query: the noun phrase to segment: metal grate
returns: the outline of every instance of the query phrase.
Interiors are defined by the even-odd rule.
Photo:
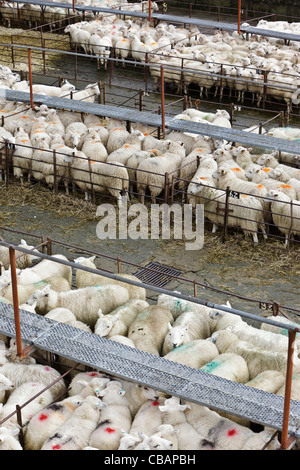
[[[198,370],[183,365],[110,340],[99,336],[44,317],[30,312],[20,310],[22,340],[36,347],[87,365],[91,367],[119,377],[143,384],[171,395],[182,397],[184,400],[191,401],[226,412],[230,414],[243,417],[257,423],[280,430],[282,426],[284,402],[284,397],[275,395]],[[13,306],[0,303],[0,332],[14,337],[14,323]],[[300,439],[300,402],[291,399],[289,418],[289,434]]]
[[[174,277],[178,277],[182,272],[178,269],[163,265],[157,262],[151,262],[142,269],[135,273],[135,276],[141,280],[142,282],[160,287],[162,287],[171,282]]]

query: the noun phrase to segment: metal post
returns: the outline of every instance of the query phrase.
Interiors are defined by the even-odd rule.
[[[285,396],[284,401],[283,420],[282,431],[281,444],[281,448],[285,450],[288,445],[288,428],[289,418],[290,404],[292,383],[293,365],[293,360],[295,344],[296,334],[296,330],[289,330],[288,356],[287,361],[287,367],[285,387]]]
[[[242,33],[241,32],[240,30],[241,18],[241,0],[238,0],[238,34]]]
[[[29,73],[29,77],[30,95],[30,104],[32,110],[34,106],[33,103],[33,98],[32,81],[32,75],[31,58],[31,48],[28,48],[28,61]]]
[[[20,358],[22,355],[22,351],[21,330],[20,326],[19,307],[18,295],[17,282],[16,263],[15,256],[15,252],[14,248],[10,246],[9,249],[10,260],[11,272],[12,292],[13,298],[14,316],[15,326],[16,341],[17,347],[17,354]]]
[[[164,68],[165,67],[161,66],[161,111],[162,121],[162,125],[163,139],[165,135],[165,114],[164,95]]]
[[[151,21],[151,0],[148,0],[148,16],[149,14],[148,18],[150,24]]]
[[[227,186],[226,191],[225,209],[224,216],[223,234],[222,239],[223,243],[226,241],[227,229],[228,216],[229,202],[229,196],[230,188],[228,187]]]

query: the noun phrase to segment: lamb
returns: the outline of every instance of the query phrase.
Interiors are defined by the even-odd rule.
[[[72,414],[70,418],[61,426],[57,432],[55,431],[51,435],[42,445],[41,450],[80,450],[89,445],[89,440],[98,423],[100,415],[100,409],[101,403],[97,397],[93,396],[88,396],[83,402]]]
[[[117,280],[112,279],[105,276],[92,273],[78,269],[76,272],[76,287],[79,288],[102,285],[107,283],[119,285],[126,288],[128,290],[130,299],[136,299],[145,300],[146,296],[146,290],[142,287],[131,284]],[[74,262],[93,269],[97,269],[94,262],[95,256],[87,258],[83,257],[76,258]],[[127,274],[123,274],[119,273],[118,275],[126,280],[126,279],[130,279],[134,281],[141,282],[136,276]]]
[[[120,440],[122,436],[122,430],[128,432],[130,428],[132,420],[127,401],[126,394],[122,388],[121,382],[116,381],[112,381],[106,385],[105,389],[100,391],[99,395],[106,406],[101,409],[100,415],[100,419],[95,429],[91,435],[89,441],[89,445],[100,450],[117,450],[120,444]]]
[[[159,392],[145,385],[134,383],[124,380],[122,380],[122,387],[126,392],[126,396],[131,414],[133,419],[139,409],[145,402],[149,401],[156,402],[159,398]]]
[[[281,191],[275,190],[269,190],[266,197],[266,200],[271,199],[270,204],[271,211],[274,224],[276,225],[280,232],[284,234],[285,238],[285,246],[288,246],[289,237],[295,235],[299,236],[300,230],[300,202],[296,200],[292,200],[285,194]]]
[[[73,413],[82,403],[84,399],[79,396],[71,396],[55,403],[50,404],[41,411],[37,412],[30,420],[25,430],[24,443],[25,450],[40,450],[44,442],[53,434],[57,431],[59,433],[59,429]]]
[[[179,363],[192,368],[198,369],[213,360],[219,355],[219,351],[216,345],[209,339],[204,340],[200,339],[191,341],[179,347],[174,349],[164,356],[164,359]]]
[[[299,372],[295,372],[297,373],[293,374],[291,388],[291,399],[294,400],[300,401],[300,376]],[[285,396],[285,384],[282,384],[282,385],[276,393],[281,396]]]
[[[80,121],[76,121],[69,124],[65,127],[64,141],[66,146],[68,146],[72,148],[77,148],[80,150],[82,146],[84,136],[88,129],[86,125]]]
[[[125,336],[119,335],[114,335],[109,338],[112,341],[119,342],[117,343],[123,344],[130,347],[135,348],[134,342],[130,339]]]
[[[130,135],[130,134],[126,129],[122,128],[115,128],[111,130],[110,130],[108,139],[106,147],[107,149],[108,154],[110,154],[114,151],[115,151],[121,147],[125,144],[127,139]]]
[[[11,429],[18,427],[18,423],[16,409],[16,405],[21,406],[26,403],[26,405],[22,409],[22,425],[26,426],[33,414],[39,412],[53,401],[53,396],[50,389],[44,390],[46,386],[42,383],[28,381],[17,386],[12,392],[4,405],[0,403],[0,419],[3,420],[9,417],[9,419],[5,421],[5,427]],[[30,400],[30,404],[26,402]],[[42,393],[38,395],[41,391]],[[10,416],[13,412],[14,414]]]
[[[104,145],[101,140],[101,138],[97,131],[93,129],[88,129],[82,140],[82,144],[80,148],[83,153],[84,153],[86,157],[93,161],[102,162],[106,162],[108,155],[107,151]]]
[[[201,445],[202,450],[259,450],[263,449],[271,437],[270,432],[266,430],[256,433],[252,431],[248,428],[231,421],[230,419],[222,417],[216,412],[204,406],[194,403],[189,403],[184,411],[187,421],[199,434],[204,436]],[[280,449],[280,443],[276,437],[267,447],[268,450]]]
[[[39,258],[33,254],[23,253],[23,252],[17,250],[15,251],[16,263],[16,269],[23,269],[31,266],[33,262]],[[8,270],[10,266],[9,248],[0,244],[0,262],[3,267]],[[33,252],[39,253],[36,251],[33,246],[29,246],[25,240],[21,238],[21,242],[18,246],[29,250],[33,250]]]
[[[71,285],[72,275],[72,271],[71,267],[55,261],[57,259],[68,261],[68,259],[63,255],[52,255],[53,260],[44,259],[39,263],[33,267],[27,268],[22,271],[18,276],[18,284],[26,285],[30,283],[39,282],[43,281],[43,280],[55,277],[60,277],[64,279]]]
[[[13,429],[9,429],[5,426],[1,426],[0,429],[0,451],[5,450],[12,451],[23,450],[23,449],[19,441],[15,436],[18,436],[19,432],[18,428]]]
[[[228,380],[240,383],[246,383],[249,379],[249,374],[248,367],[246,362],[242,357],[237,354],[231,353],[222,353],[216,357],[213,361],[209,362],[200,368],[201,371],[222,377]]]
[[[68,388],[68,395],[71,396],[81,395],[82,391],[84,390],[87,385],[87,383],[91,381],[95,378],[100,379],[102,380],[104,385],[110,380],[106,375],[97,371],[88,371],[86,372],[78,372],[72,379]]]
[[[142,311],[131,324],[128,330],[128,336],[134,343],[137,349],[159,356],[161,351],[163,341],[168,331],[168,323],[173,321],[173,317],[168,308],[156,305],[152,305]]]
[[[123,304],[129,299],[129,295],[127,289],[114,285],[109,284],[101,286],[90,287],[64,292],[56,292],[48,285],[43,289],[35,291],[33,295],[27,300],[28,305],[37,300],[36,312],[43,315],[47,313],[51,310],[58,307],[69,308],[74,314],[78,320],[93,328],[98,318],[98,312],[100,307],[104,314],[109,313],[117,307]]]
[[[5,172],[7,161],[7,159],[10,158],[12,151],[7,144],[11,144],[14,145],[15,143],[15,137],[3,127],[0,127],[0,151],[1,155],[0,174],[0,181],[3,181],[3,175],[6,182],[7,175],[6,170]],[[5,146],[7,146],[8,151],[6,155]]]
[[[212,309],[209,313],[209,315],[211,319],[211,324],[212,326],[211,331],[212,333],[218,331],[227,329],[232,326],[239,325],[246,325],[246,323],[242,318],[240,315],[234,314],[229,312],[216,310],[217,309]]]
[[[134,450],[157,450],[155,451],[162,450],[173,450],[173,443],[165,438],[161,437],[161,433],[157,432],[149,436],[148,436],[141,434],[141,436],[142,442],[141,442],[136,446]]]
[[[100,91],[98,83],[88,84],[84,89],[80,90],[77,90],[72,93],[72,99],[77,100],[93,103],[95,101],[95,97],[99,95]],[[65,80],[65,84],[68,84],[67,80]]]
[[[38,364],[29,364],[29,365],[18,363],[13,363],[9,362],[0,366],[0,373],[4,375],[17,387],[29,381],[33,381],[44,384],[45,387],[51,385],[51,392],[54,400],[66,392],[66,386],[64,381],[61,377],[58,371],[51,367]],[[53,382],[58,381],[55,383]]]
[[[192,425],[188,423],[184,412],[187,406],[180,404],[180,399],[176,397],[172,396],[171,398],[166,399],[164,405],[158,406],[162,414],[162,418],[163,424],[171,424],[177,433],[178,445],[178,450],[201,450],[201,443],[203,436],[194,429]]]
[[[110,338],[115,335],[119,335],[126,336],[128,331],[129,327],[139,313],[143,310],[149,306],[148,302],[140,299],[133,299],[128,301],[123,305],[114,310],[110,314],[104,315],[99,310],[99,318],[96,323],[94,333],[105,337]]]
[[[239,178],[236,177],[232,169],[219,167],[217,171],[212,175],[217,181],[218,188],[222,189],[226,189],[228,187],[232,190],[237,191],[243,194],[250,194],[256,196],[265,196],[267,193],[267,189],[262,185],[256,185],[255,183],[248,181],[243,181]]]
[[[175,321],[172,325],[169,322],[168,326],[169,330],[164,340],[162,350],[162,355],[164,356],[173,349],[193,340],[200,339],[207,339],[210,335],[210,328],[208,322],[205,317],[196,313],[192,311],[188,311],[181,314]]]
[[[269,331],[286,336],[288,335],[288,330],[280,326],[276,326],[268,323],[262,323],[260,327],[261,330]],[[268,317],[268,319],[273,321],[274,322],[279,322],[288,325],[294,326],[295,328],[299,328],[300,324],[296,322],[288,319],[283,315],[278,315],[274,316],[275,315]],[[298,343],[299,339],[299,333],[296,333],[296,343]]]
[[[178,450],[178,433],[171,424],[162,424],[157,428],[157,432],[153,435],[155,436],[157,435],[171,442],[172,443],[172,447],[171,448],[173,451]]]

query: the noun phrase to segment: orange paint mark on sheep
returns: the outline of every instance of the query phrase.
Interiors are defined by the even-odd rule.
[[[263,171],[265,172],[269,172],[272,170],[269,168],[263,168]]]
[[[232,168],[233,171],[238,171],[238,172],[242,170],[239,168]]]
[[[199,179],[204,180],[208,179],[205,177],[200,177]]]
[[[256,188],[261,188],[265,187],[261,184],[256,186],[258,187]]]
[[[25,142],[29,142],[29,140],[25,139],[24,139],[20,141],[24,143]]]
[[[199,148],[195,149],[199,152],[203,152],[203,149]]]
[[[292,188],[292,186],[287,184],[283,184],[281,185],[280,186],[280,187],[285,188]]]

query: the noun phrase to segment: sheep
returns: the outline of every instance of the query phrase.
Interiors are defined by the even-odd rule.
[[[33,154],[32,146],[29,135],[24,129],[19,127],[14,133],[15,141],[15,148],[12,156],[13,172],[15,178],[20,180],[20,181],[23,186],[24,179],[24,175],[28,175],[27,176],[28,181],[30,181],[31,171],[31,162]]]
[[[59,259],[64,261],[68,261],[64,255],[56,254],[58,255],[53,255],[51,260],[47,259],[41,260],[42,261],[35,266],[24,269],[18,276],[18,284],[22,284],[25,285],[30,283],[39,282],[43,281],[43,280],[55,277],[59,278],[60,277],[64,279],[71,285],[72,277],[72,271],[71,267],[55,261],[55,259]]]
[[[20,239],[22,240],[18,246],[29,250],[33,250],[33,254],[32,254],[24,253],[20,251],[16,250],[15,252],[16,262],[16,269],[23,269],[31,266],[34,261],[38,259],[38,257],[34,255],[34,253],[38,253],[38,250],[34,249],[34,247],[27,244],[27,243],[24,239]],[[9,248],[0,244],[0,263],[7,271],[10,267],[10,263]]]
[[[106,162],[108,155],[107,151],[104,145],[101,140],[101,138],[97,131],[93,129],[88,129],[86,133],[83,137],[82,144],[80,149],[84,153],[86,157],[93,161],[102,162]]]
[[[291,386],[291,399],[294,400],[300,401],[300,376],[299,372],[295,372],[297,373],[293,374]],[[276,393],[277,395],[281,396],[285,396],[286,391],[286,387],[284,382]]]
[[[130,347],[135,348],[134,342],[130,339],[125,336],[119,335],[114,335],[109,338],[112,341],[119,342],[117,343],[123,344]]]
[[[245,383],[247,386],[262,390],[269,393],[277,393],[282,386],[283,386],[285,382],[285,378],[284,374],[278,371],[274,370],[265,370],[259,374],[251,380]]]
[[[88,396],[78,408],[74,411],[69,419],[56,431],[43,443],[41,450],[80,450],[89,445],[89,439],[96,427],[99,420],[101,403],[97,397],[93,396]]]
[[[80,151],[83,143],[83,139],[88,129],[86,125],[82,122],[80,121],[76,121],[69,124],[65,127],[64,141],[66,146],[73,148],[77,147]]]
[[[99,310],[99,318],[96,323],[94,330],[94,333],[105,337],[110,338],[115,335],[119,335],[126,336],[128,331],[129,327],[139,313],[143,310],[149,306],[148,302],[140,299],[133,299],[128,301],[123,305],[114,310],[110,314],[104,315]]]
[[[6,392],[14,389],[14,385],[5,375],[1,374],[0,375],[0,403],[4,403],[5,402],[7,393]],[[1,360],[1,365],[2,365],[7,362],[7,360],[3,362]]]
[[[163,341],[168,331],[168,323],[173,321],[173,317],[169,309],[156,305],[151,305],[142,311],[130,325],[128,331],[128,338],[133,341],[137,349],[159,356],[161,351]]]
[[[281,233],[283,233],[285,237],[285,246],[288,246],[289,237],[295,235],[299,236],[300,230],[300,201],[290,199],[288,196],[281,191],[277,190],[269,190],[266,196],[266,201],[269,198],[271,212],[273,221]]]
[[[76,272],[76,278],[75,280],[77,288],[81,288],[85,287],[102,285],[107,283],[119,285],[126,288],[128,290],[130,299],[136,299],[145,300],[146,296],[146,292],[145,288],[131,284],[126,283],[126,279],[130,279],[134,281],[141,282],[136,276],[128,274],[124,274],[120,273],[118,275],[123,278],[124,278],[124,282],[117,280],[112,279],[105,276],[87,272],[79,269]],[[73,261],[76,263],[93,269],[97,269],[94,261],[96,256],[93,256],[88,258],[82,257],[77,258]]]
[[[264,216],[264,208],[260,200],[254,196],[243,194],[238,198],[229,197],[229,213],[227,222],[229,226],[240,228],[244,232],[245,236],[252,235],[253,241],[254,243],[258,243],[258,230],[261,230],[265,239],[267,238]],[[200,204],[204,204],[204,214],[213,224],[212,232],[215,233],[217,231],[218,225],[223,225],[224,221],[224,216],[218,212],[218,207],[225,208],[226,194],[222,189],[217,189],[209,186],[203,181],[199,186],[197,190],[197,202]]]
[[[171,442],[172,444],[171,450],[176,451],[174,450],[178,450],[178,433],[171,424],[163,424],[159,426],[158,425],[157,432],[153,435],[155,436],[157,435]]]
[[[23,449],[17,437],[19,433],[19,429],[17,428],[13,429],[9,429],[5,426],[1,426],[0,429],[0,450],[7,450],[12,451],[23,450]]]
[[[262,185],[256,185],[255,183],[248,181],[243,181],[239,178],[236,177],[232,169],[221,167],[219,167],[217,171],[212,175],[217,181],[217,185],[219,189],[226,189],[228,186],[232,191],[237,191],[244,194],[249,194],[262,197],[267,194],[267,189]]]
[[[248,428],[233,422],[229,419],[220,416],[217,412],[199,404],[188,402],[184,412],[187,422],[199,433],[204,437],[201,443],[201,450],[262,450],[271,437],[270,432],[266,430],[256,433],[252,431]],[[267,447],[268,450],[280,449],[280,443],[276,437]]]
[[[216,309],[212,309],[209,313],[209,317],[211,318],[211,333],[218,331],[227,329],[232,326],[239,325],[246,325],[246,322],[242,319],[243,318],[239,315],[224,311],[220,311]]]
[[[155,203],[157,196],[159,196],[163,190],[166,184],[170,185],[172,176],[179,176],[179,169],[183,162],[185,154],[183,146],[175,142],[172,142],[169,147],[166,153],[161,155],[143,160],[139,165],[136,171],[137,190],[143,205],[147,189],[150,191],[152,203]],[[166,181],[166,174],[168,175],[167,182]]]
[[[162,414],[162,420],[163,424],[171,424],[177,433],[178,445],[179,450],[201,450],[201,443],[203,436],[194,429],[192,425],[188,423],[184,412],[187,406],[180,404],[180,398],[172,396],[171,398],[166,399],[164,405],[158,406]]]
[[[164,404],[164,398],[160,398],[156,400],[146,400],[138,409],[133,418],[131,426],[128,432],[131,436],[141,437],[143,435],[149,436],[157,432],[158,427],[162,424],[162,416],[159,407]]]
[[[84,390],[87,385],[87,383],[91,381],[95,378],[100,379],[102,380],[104,385],[110,380],[106,375],[97,371],[88,371],[86,372],[78,372],[72,379],[68,388],[68,395],[71,396],[81,395],[82,391]]]
[[[50,404],[53,400],[53,396],[50,390],[45,390],[45,385],[42,383],[28,381],[17,386],[12,392],[4,405],[0,403],[0,419],[2,420],[7,417],[9,419],[5,421],[5,426],[10,429],[18,427],[17,413],[10,416],[12,413],[16,411],[16,405],[21,406],[26,403],[26,405],[22,409],[22,425],[26,426],[32,415],[42,410],[46,406]],[[26,402],[30,400],[30,404]]]
[[[102,401],[106,406],[101,409],[99,422],[97,424],[96,428],[91,435],[89,441],[89,445],[100,450],[117,450],[120,444],[120,440],[122,436],[122,430],[128,432],[130,428],[132,420],[127,401],[126,394],[122,388],[121,382],[116,381],[112,381],[106,385],[105,389],[100,391],[98,395],[102,398]]]
[[[126,396],[128,401],[128,405],[133,419],[139,409],[145,402],[149,401],[156,402],[159,398],[159,392],[145,385],[130,382],[126,380],[122,380],[122,387],[126,392]]]
[[[288,330],[279,326],[277,326],[267,323],[262,323],[260,327],[261,330],[269,331],[286,336],[288,336]],[[284,324],[294,326],[295,328],[299,328],[299,323],[294,321],[290,320],[283,315],[278,315],[274,316],[275,315],[268,317],[268,319],[273,321],[274,322],[280,322]],[[300,343],[299,342],[299,333],[296,333],[296,344]]]
[[[117,127],[109,131],[109,135],[106,147],[108,154],[110,154],[115,151],[121,147],[125,144],[127,139],[130,135],[130,134],[126,129]]]
[[[141,433],[141,437],[142,441],[136,446],[134,450],[157,450],[155,451],[162,450],[173,450],[173,443],[167,439],[163,438],[159,432],[155,433],[150,436],[147,436]]]
[[[163,355],[164,359],[179,363],[192,368],[198,369],[213,360],[219,355],[219,351],[216,345],[210,341],[210,339],[204,340],[200,339],[191,341],[179,347],[174,349],[164,356]]]
[[[57,431],[59,432],[59,429],[79,406],[82,404],[83,400],[80,396],[71,396],[73,397],[68,397],[62,400],[48,405],[41,411],[32,416],[26,428],[24,438],[24,446],[25,450],[40,450],[44,442],[53,434]]]
[[[265,154],[261,156],[257,159],[256,163],[264,167],[272,168],[277,170],[282,171],[290,175],[290,178],[294,178],[298,180],[300,180],[300,170],[291,166],[282,163],[280,164],[274,154]]]
[[[210,336],[210,328],[208,322],[205,317],[196,313],[192,311],[188,311],[182,313],[175,321],[172,325],[169,322],[168,326],[169,330],[164,340],[162,350],[162,355],[164,356],[173,349],[193,340],[200,339],[205,339]]]
[[[15,144],[15,137],[3,127],[0,127],[0,152],[1,156],[0,173],[0,181],[3,181],[3,176],[5,182],[7,177],[7,172],[5,171],[7,162],[7,159],[9,159],[12,153],[12,149]],[[7,151],[5,150],[7,147]]]
[[[58,371],[53,368],[49,366],[44,366],[40,364],[31,364],[13,363],[9,362],[0,366],[0,373],[6,376],[10,380],[11,380],[16,387],[18,387],[24,383],[30,381],[35,381],[44,384],[45,387],[51,385],[51,392],[54,399],[55,399],[62,395],[66,392],[66,386],[64,381],[61,377]]]
[[[242,357],[237,354],[231,353],[222,353],[216,357],[213,361],[209,362],[200,368],[201,371],[222,377],[228,380],[231,380],[240,383],[246,383],[249,379],[249,374],[248,367],[246,361]]]
[[[129,295],[127,289],[116,285],[107,284],[102,286],[89,287],[65,292],[56,292],[48,285],[42,289],[35,291],[33,295],[26,301],[30,305],[33,301],[37,301],[36,311],[43,315],[47,313],[51,310],[58,307],[69,308],[74,314],[76,319],[84,323],[93,328],[98,318],[98,311],[100,307],[104,314],[109,313],[118,306],[123,304],[129,299]]]
[[[244,358],[248,366],[249,374],[249,380],[253,380],[257,375],[266,370],[276,370],[285,374],[287,363],[287,354],[279,351],[273,351],[261,348],[240,339],[229,330],[222,330],[224,331],[219,331],[213,334],[213,340],[220,353],[221,354],[227,352],[238,354]],[[299,366],[299,360],[295,354],[294,361],[294,366]]]
[[[27,364],[36,364],[36,360],[29,355],[21,359],[18,355],[17,341],[15,338],[11,338],[9,343],[9,347],[7,349],[6,354],[8,361],[9,362]],[[27,345],[26,343],[22,342],[21,343],[23,351]]]
[[[100,64],[104,65],[105,71],[107,68],[107,64],[109,56],[110,57],[112,45],[112,41],[110,37],[106,35],[100,35],[100,30],[96,31],[90,35],[89,41],[89,45],[90,51],[92,56],[96,56],[97,64],[97,69],[100,70]]]
[[[98,83],[94,83],[86,86],[84,89],[80,90],[75,90],[72,94],[72,99],[77,100],[93,103],[95,101],[95,97],[99,95],[100,93],[99,87]],[[65,80],[65,84],[68,84],[67,80]]]

